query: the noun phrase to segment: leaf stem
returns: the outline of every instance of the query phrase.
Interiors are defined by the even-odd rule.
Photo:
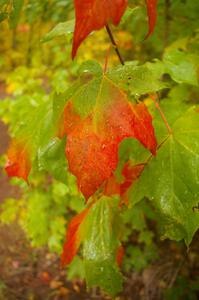
[[[125,64],[123,59],[121,55],[116,42],[109,26],[110,25],[106,25],[106,30],[108,34],[112,44],[118,57],[121,64],[123,65]]]
[[[150,95],[151,98],[160,114],[162,119],[163,119],[164,122],[166,126],[169,133],[170,134],[172,134],[172,130],[168,123],[168,122],[164,114],[159,105],[158,101],[157,101],[155,96],[154,95]]]
[[[141,175],[144,170],[145,166],[147,166],[151,160],[154,156],[152,153],[146,160],[145,162],[138,164],[136,165],[144,166],[144,167],[140,174]],[[158,152],[160,148],[164,145],[167,140],[168,140],[169,136],[168,136],[157,146],[157,150]]]

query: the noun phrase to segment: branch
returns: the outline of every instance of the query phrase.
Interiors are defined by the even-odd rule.
[[[118,57],[121,64],[123,65],[125,64],[123,59],[121,55],[116,42],[109,26],[107,25],[106,24],[106,29],[112,44]]]
[[[164,122],[169,134],[172,134],[172,130],[168,123],[168,122],[164,114],[159,105],[158,101],[157,101],[155,96],[154,95],[150,95],[151,98],[160,114],[161,117]]]

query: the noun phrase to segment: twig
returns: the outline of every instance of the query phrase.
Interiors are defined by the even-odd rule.
[[[118,48],[117,44],[111,31],[109,26],[107,25],[106,24],[106,29],[112,44],[118,57],[121,64],[123,65],[125,64],[123,59]]]
[[[166,126],[169,133],[170,134],[172,134],[172,130],[168,123],[166,118],[164,114],[159,105],[158,101],[157,101],[155,96],[154,95],[150,95],[150,96],[154,103],[161,116],[161,117],[163,120]]]

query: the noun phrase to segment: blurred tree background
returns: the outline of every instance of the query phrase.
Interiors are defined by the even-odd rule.
[[[49,114],[52,101],[63,96],[82,71],[82,62],[95,59],[103,66],[110,43],[107,33],[103,29],[90,35],[80,48],[78,56],[73,62],[71,58],[71,44],[73,28],[74,8],[72,0],[0,0],[0,116],[2,121],[0,125],[1,136],[0,219],[0,299],[4,300],[69,299],[107,299],[109,298],[97,289],[86,290],[81,255],[75,258],[71,265],[65,270],[59,270],[59,257],[62,250],[67,224],[71,217],[84,208],[84,200],[76,188],[75,179],[67,170],[66,159],[60,154],[65,144],[56,139],[51,144],[42,148],[37,158],[38,168],[33,168],[28,185],[20,179],[7,179],[4,170],[6,149],[10,138],[15,136],[18,124],[26,124],[30,111],[36,123],[42,122],[44,130],[48,135],[49,121],[45,108],[49,107]],[[144,40],[147,30],[147,20],[145,0],[130,0],[128,8],[119,26],[112,29],[124,60],[147,67],[150,61],[155,78],[160,75],[167,83],[164,89],[160,91],[160,99],[169,99],[174,112],[167,118],[172,121],[188,104],[199,104],[199,20],[199,2],[195,0],[159,0],[158,9],[158,20],[154,34],[149,39]],[[124,292],[116,299],[147,300],[167,299],[172,300],[199,300],[199,236],[197,232],[188,250],[183,242],[176,242],[161,238],[161,218],[148,200],[144,199],[133,208],[123,212],[122,217],[125,226],[123,240],[126,251],[122,268],[125,275]],[[118,65],[118,59],[112,49],[109,59],[109,67]],[[125,141],[120,147],[120,157],[125,156]],[[142,98],[150,107],[150,100],[143,93]],[[60,172],[60,164],[65,167],[65,172]],[[155,81],[152,77],[148,84],[153,85]],[[35,143],[44,137],[35,137]],[[163,71],[163,67],[167,69],[166,76]],[[179,99],[182,103],[179,108]],[[30,128],[32,132],[36,129]]]

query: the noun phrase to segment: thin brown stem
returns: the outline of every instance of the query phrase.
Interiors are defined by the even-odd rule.
[[[107,25],[106,24],[106,29],[112,44],[118,57],[121,64],[123,65],[125,64],[123,59],[121,55],[116,42],[109,26]]]
[[[160,115],[164,122],[166,127],[167,127],[167,129],[170,135],[171,133],[172,135],[172,130],[168,123],[168,122],[164,114],[159,105],[158,101],[157,101],[155,96],[153,95],[150,96],[154,103],[156,107],[160,114]]]
[[[136,165],[134,166],[143,166],[143,168],[140,173],[139,176],[140,177],[143,172],[145,168],[150,162],[154,156],[152,153],[144,162]],[[157,151],[166,143],[169,137],[168,135],[157,147]]]

